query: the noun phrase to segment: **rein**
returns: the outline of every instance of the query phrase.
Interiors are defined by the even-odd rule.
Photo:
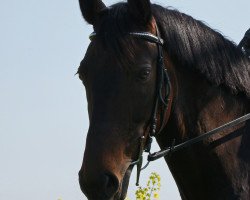
[[[173,145],[164,150],[161,150],[159,151],[148,155],[148,162],[150,162],[156,160],[165,156],[169,156],[172,153],[182,149],[190,146],[204,140],[205,139],[219,132],[235,126],[239,124],[249,120],[250,118],[250,113],[249,113],[245,115],[227,123],[223,125],[205,133],[201,135],[182,143],[177,145],[176,146],[173,141],[173,144]]]
[[[250,119],[250,113],[236,119],[221,126],[189,140],[180,144],[176,145],[174,139],[171,146],[157,152],[150,153],[151,148],[151,144],[154,137],[161,132],[165,125],[164,120],[166,111],[168,110],[169,106],[171,87],[169,76],[164,64],[163,57],[163,50],[162,48],[164,43],[163,39],[159,37],[159,31],[156,25],[156,36],[148,32],[133,32],[127,33],[136,38],[142,39],[157,45],[158,54],[157,63],[156,93],[156,96],[154,102],[154,107],[150,123],[149,131],[148,135],[145,135],[140,138],[140,142],[138,159],[130,163],[130,165],[137,165],[137,172],[136,185],[139,186],[139,180],[141,171],[147,167],[151,161],[157,160],[163,157],[168,156],[175,152],[188,147],[201,141],[219,132],[227,129],[237,125]],[[159,109],[160,103],[164,109],[160,114],[161,118],[159,130],[157,132],[157,113]],[[148,153],[147,162],[146,166],[142,167],[143,161],[143,155],[144,151]],[[92,40],[97,34],[94,32],[88,37]],[[161,92],[165,90],[164,94]]]

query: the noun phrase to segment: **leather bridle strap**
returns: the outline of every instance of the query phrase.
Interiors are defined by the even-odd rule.
[[[164,42],[163,39],[156,36],[148,32],[131,32],[127,35],[135,36],[133,37],[143,39],[149,42],[156,43],[160,45],[163,45]],[[89,36],[89,39],[92,41],[97,35],[97,33],[96,32],[92,32]]]
[[[190,146],[204,140],[205,139],[219,132],[235,126],[247,121],[250,119],[250,113],[236,119],[221,126],[214,129],[199,136],[182,143],[174,146],[174,144],[170,147],[167,148],[167,149],[156,152],[148,155],[148,161],[150,162],[169,155],[174,152],[178,151],[182,149]]]
[[[136,185],[139,185],[140,172],[148,166],[149,162],[142,168],[143,158],[143,151],[150,153],[151,148],[152,138],[153,137],[160,133],[165,125],[165,114],[168,108],[171,85],[168,74],[167,70],[165,67],[163,59],[163,51],[162,47],[164,42],[159,36],[158,28],[156,25],[156,35],[146,32],[132,32],[128,34],[137,38],[145,40],[149,42],[155,43],[157,46],[158,56],[157,60],[156,75],[156,82],[155,95],[154,105],[150,122],[149,126],[149,131],[148,135],[142,136],[140,140],[140,149],[137,161],[132,161],[131,165],[137,165],[137,174]],[[161,114],[159,123],[157,123],[157,114],[161,105],[164,108]],[[165,90],[164,95],[162,92],[164,88]],[[157,129],[157,125],[159,125],[158,131]]]
[[[163,39],[148,32],[132,32],[128,34],[131,35],[135,37],[136,38],[143,39],[149,42],[155,43],[162,46],[164,43]]]

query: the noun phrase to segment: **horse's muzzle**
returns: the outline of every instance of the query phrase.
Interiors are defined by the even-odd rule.
[[[93,177],[87,176],[85,176],[84,172],[80,171],[79,174],[79,181],[81,189],[85,195],[86,195],[89,200],[110,200],[114,199],[115,194],[118,192],[119,186],[119,182],[117,177],[111,173],[105,172],[97,175]]]

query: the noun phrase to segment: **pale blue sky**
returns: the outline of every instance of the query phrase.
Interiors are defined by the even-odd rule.
[[[89,43],[88,36],[92,31],[91,27],[82,20],[77,0],[45,0],[41,1],[29,0],[13,0],[5,1],[1,0],[0,6],[0,115],[0,200],[56,200],[61,197],[65,200],[75,200],[86,199],[79,190],[77,173],[81,165],[88,123],[84,88],[78,78],[74,75]],[[192,0],[159,0],[154,2],[167,6],[173,6],[181,11],[205,22],[213,28],[218,30],[238,44],[246,30],[250,27],[250,0],[244,0],[231,1],[225,0],[212,0],[208,1]],[[142,175],[141,183],[143,184],[152,170],[159,172],[162,178],[161,199],[180,200],[179,195],[172,179],[167,171],[167,165],[162,161],[155,161]],[[133,195],[135,180],[135,176],[133,173],[129,196],[133,199]],[[103,1],[108,5],[116,1]]]

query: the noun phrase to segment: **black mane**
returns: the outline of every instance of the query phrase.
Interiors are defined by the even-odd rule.
[[[200,21],[196,20],[191,17],[176,10],[165,8],[154,4],[152,7],[152,13],[160,29],[161,35],[165,42],[165,49],[170,57],[175,66],[187,68],[198,71],[206,77],[211,83],[224,86],[236,94],[241,93],[245,94],[250,99],[250,61],[233,42],[230,41],[223,36]],[[99,29],[94,31],[101,35],[105,35],[103,41],[105,46],[122,62],[126,63],[127,61],[123,59],[125,58],[130,61],[136,58],[136,55],[133,55],[133,51],[136,47],[135,40],[130,37],[124,37],[125,34],[132,31],[142,31],[147,28],[135,25],[129,15],[126,3],[118,3],[101,13],[103,20]]]
[[[153,9],[154,17],[156,18],[157,22],[161,28],[161,34],[166,43],[165,44],[167,52],[176,66],[187,67],[191,69],[197,70],[201,73],[211,82],[217,85],[222,85],[227,87],[234,93],[243,93],[250,97],[250,64],[249,60],[234,43],[230,41],[217,32],[207,26],[203,23],[175,10],[166,9],[154,4]]]

